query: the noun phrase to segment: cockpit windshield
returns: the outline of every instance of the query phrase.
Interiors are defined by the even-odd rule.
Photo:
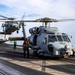
[[[54,35],[48,35],[48,42],[53,42],[57,41],[56,36]]]
[[[58,41],[63,41],[62,36],[58,35],[57,36]]]
[[[64,41],[69,42],[70,42],[70,38],[69,40],[68,36],[62,36]]]
[[[48,35],[48,42],[50,42],[61,41],[70,42],[70,38],[69,40],[68,36],[64,35],[56,35],[52,34],[54,35]]]

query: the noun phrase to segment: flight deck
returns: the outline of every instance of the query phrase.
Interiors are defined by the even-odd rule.
[[[27,59],[29,58],[24,58],[23,56],[23,52],[22,47],[18,47],[17,45],[17,47],[14,51],[13,46],[14,45],[1,44],[0,47],[0,75],[74,75],[75,73],[75,57],[71,57],[67,59],[60,58],[62,59],[54,58],[55,59],[51,58],[44,59],[36,58],[31,58]]]

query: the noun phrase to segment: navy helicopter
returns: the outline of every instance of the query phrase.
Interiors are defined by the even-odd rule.
[[[16,18],[9,18],[5,16],[1,15],[0,16],[1,17],[3,18],[0,18],[0,20],[11,20],[9,21],[4,21],[3,25],[2,23],[3,31],[4,32],[0,32],[1,35],[1,33],[4,34],[10,34],[15,31],[17,31],[17,34],[19,29],[20,29],[20,26],[18,22],[14,22],[12,21]]]
[[[30,28],[29,31],[31,35],[28,37],[30,42],[30,46],[29,47],[32,52],[34,56],[41,56],[39,55],[44,56],[58,57],[69,56],[73,55],[74,51],[73,50],[72,44],[70,40],[70,38],[66,33],[62,33],[57,29],[59,28],[54,27],[50,27],[50,23],[53,22],[58,22],[71,21],[75,21],[75,19],[68,19],[58,20],[45,17],[45,18],[38,19],[34,20],[26,20],[23,22],[42,22],[43,24],[43,26]]]
[[[3,31],[1,32],[0,33],[0,44],[4,43],[5,42],[11,40],[9,41],[19,40],[23,40],[23,37],[15,37],[11,35],[13,32],[17,31],[17,34],[20,28],[21,28],[20,24],[16,21],[12,21],[16,18],[9,18],[5,16],[1,15],[0,14],[1,19],[0,17],[0,22],[2,22]]]

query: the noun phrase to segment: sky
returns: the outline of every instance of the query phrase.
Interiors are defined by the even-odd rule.
[[[1,0],[0,3],[0,15],[3,15],[9,17],[15,17],[17,19],[22,19],[22,17],[25,13],[25,15],[24,19],[35,19],[43,17],[47,17],[57,19],[75,19],[75,0]],[[63,22],[55,23],[51,23],[51,27],[59,27],[57,28],[61,31],[60,32],[66,33],[71,36],[72,36],[72,39],[71,40],[74,46],[75,46],[75,23],[74,21],[71,21],[67,22]],[[41,25],[40,23],[24,23],[26,24],[26,28],[25,26],[27,36],[28,36],[30,35],[28,29],[29,31],[29,28],[36,26],[34,27],[38,26],[37,27]],[[21,36],[22,34],[22,29],[20,29],[19,34],[16,34],[16,32],[13,33],[14,36]],[[2,29],[0,26],[1,30],[2,30]]]

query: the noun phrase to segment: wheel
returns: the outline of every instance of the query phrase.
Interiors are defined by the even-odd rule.
[[[19,33],[18,29],[17,32],[18,33]]]
[[[38,56],[37,51],[33,51],[33,54],[36,58]]]

